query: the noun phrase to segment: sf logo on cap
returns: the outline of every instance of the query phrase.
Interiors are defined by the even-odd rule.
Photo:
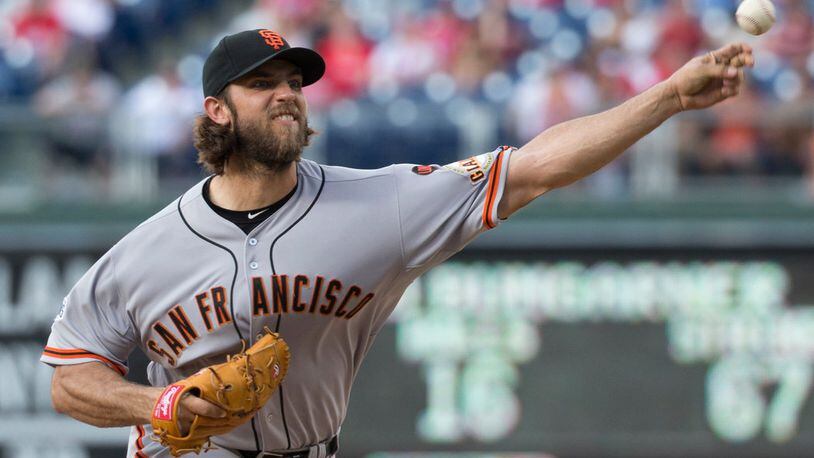
[[[270,30],[265,29],[259,31],[259,34],[265,39],[265,43],[277,50],[284,46],[285,44],[282,38],[279,34],[275,32]]]

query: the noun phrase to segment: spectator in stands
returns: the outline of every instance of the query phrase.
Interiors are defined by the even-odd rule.
[[[148,76],[132,87],[124,96],[120,106],[112,120],[111,127],[117,149],[127,154],[148,156],[157,160],[162,173],[173,175],[182,174],[197,167],[190,157],[192,150],[190,131],[194,117],[198,113],[201,95],[198,88],[191,88],[182,83],[172,62],[168,61],[162,64],[160,73]]]
[[[96,42],[102,40],[111,30],[114,20],[114,10],[111,4],[112,0],[54,0],[54,12],[68,31],[85,40]]]
[[[523,78],[513,96],[512,101],[508,104],[510,124],[519,143],[527,141],[535,136],[535,132],[539,132],[558,123],[598,111],[600,98],[594,80],[586,73],[576,68],[562,67],[550,73],[538,72],[530,74]]]
[[[659,18],[660,28],[660,33],[657,46],[653,54],[660,75],[665,77],[671,74],[690,58],[697,54],[699,49],[706,48],[703,32],[697,17],[690,15],[688,11],[689,3],[685,2],[666,2]]]
[[[404,15],[394,20],[392,33],[375,45],[370,58],[370,67],[377,70],[370,75],[372,83],[394,83],[404,86],[416,86],[422,83],[431,72],[438,70],[443,63],[440,58],[432,41],[423,34],[423,24],[419,18]]]
[[[522,34],[516,33],[516,25],[512,21],[508,11],[507,0],[495,0],[486,3],[476,22],[477,32],[476,38],[481,58],[488,62],[491,71],[505,69],[511,61],[519,56],[525,43],[521,40]]]
[[[435,79],[439,105],[466,99],[499,120],[503,102],[483,98],[484,81],[496,70],[510,78],[510,111],[505,128],[520,141],[557,121],[612,106],[666,76],[700,49],[715,47],[717,37],[739,32],[730,18],[737,4],[729,0],[680,1],[670,0],[593,0],[587,10],[577,2],[542,0],[470,2],[441,1],[383,2],[300,0],[257,0],[239,16],[237,29],[269,27],[282,31],[296,45],[317,47],[329,62],[325,84],[307,88],[314,112],[331,112],[331,104],[343,99],[365,99],[370,94],[385,95],[378,102],[424,94],[427,76],[442,71],[450,76]],[[139,1],[95,0],[16,0],[16,7],[0,0],[0,97],[37,96],[32,99],[38,113],[60,125],[69,105],[75,105],[83,115],[66,121],[64,132],[49,132],[53,146],[72,162],[95,164],[100,155],[93,143],[86,152],[77,141],[80,132],[97,139],[91,118],[103,116],[103,105],[121,105],[113,126],[117,143],[132,153],[159,158],[165,168],[187,163],[184,154],[190,150],[186,126],[199,105],[200,92],[181,83],[173,68],[151,76],[144,72],[156,68],[156,50],[185,39],[200,40],[203,53],[209,50],[206,41],[223,34],[206,26],[187,34],[183,27],[197,23],[189,18],[230,10],[234,3],[223,0]],[[732,102],[736,112],[766,114],[763,103],[781,98],[784,105],[812,98],[814,47],[811,1],[777,0],[780,21],[772,31],[757,42],[766,46],[759,61],[766,66],[752,73],[751,95]],[[759,122],[734,122],[718,111],[713,125],[696,126],[696,120],[678,119],[686,128],[683,168],[691,174],[776,174],[807,164],[808,153],[767,139],[776,132],[765,133],[754,127]],[[98,48],[102,57],[89,68],[64,68],[67,49],[90,46]],[[569,32],[577,56],[551,58],[554,43],[564,30]],[[542,67],[531,71],[519,55],[539,53]],[[543,33],[532,33],[536,19],[547,19]],[[116,100],[119,85],[130,86],[124,99]],[[785,138],[805,143],[798,134],[785,132]],[[746,143],[763,138],[757,151]],[[390,122],[384,115],[370,122]]]
[[[435,70],[449,70],[449,63],[453,62],[471,32],[468,23],[457,16],[452,9],[451,2],[438,4],[437,9],[427,12],[422,25],[424,34],[430,41],[438,58],[440,67]]]
[[[12,21],[16,43],[11,46],[29,46],[33,48],[35,63],[41,78],[54,74],[63,64],[68,45],[68,36],[62,23],[48,0],[31,0],[30,4],[12,16]]]
[[[810,102],[806,103],[793,102],[780,104],[768,111],[768,122],[760,124],[761,138],[759,144],[759,163],[760,169],[763,173],[774,176],[798,177],[802,176],[807,167],[808,157],[808,140],[811,133],[811,111]],[[800,101],[811,100],[813,95],[810,91],[802,97]]]
[[[783,59],[799,62],[808,58],[814,45],[814,22],[807,2],[798,0],[784,2],[783,5],[786,9],[782,17],[782,21],[778,22],[770,35],[765,36],[770,42],[770,49]]]
[[[120,88],[118,82],[110,75],[95,68],[94,61],[90,56],[78,56],[71,59],[71,66],[67,72],[47,84],[38,91],[34,98],[34,106],[37,113],[44,119],[50,121],[48,135],[52,148],[62,158],[82,167],[95,165],[104,171],[109,155],[109,149],[106,120],[108,115],[120,96]]]
[[[369,68],[368,63],[371,50],[371,45],[359,32],[355,24],[346,14],[342,7],[334,9],[327,19],[327,32],[324,38],[318,42],[316,48],[326,61],[326,73],[322,80],[323,90],[327,92],[329,96],[322,100],[328,103],[344,98],[357,98],[364,92],[367,86],[369,77]]]

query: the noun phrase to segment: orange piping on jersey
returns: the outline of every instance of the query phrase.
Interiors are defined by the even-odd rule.
[[[499,166],[500,154],[499,152],[497,159],[493,165],[489,175],[488,184],[488,188],[482,216],[483,223],[488,229],[492,229],[494,226],[491,216],[491,211],[497,185],[497,176],[499,176]]]
[[[488,185],[489,186],[484,206],[482,220],[484,225],[489,229],[495,228],[495,224],[492,218],[492,210],[495,202],[500,179],[501,175],[500,171],[503,157],[503,150],[498,155],[490,173]]]
[[[145,434],[145,428],[141,425],[136,425],[138,433],[135,444],[137,448],[135,455],[136,458],[148,458],[143,452],[144,445],[143,442],[143,438]]]
[[[43,355],[59,359],[78,359],[83,358],[99,360],[112,368],[122,375],[126,375],[126,369],[125,367],[99,355],[80,349],[59,349],[46,346],[43,352]]]

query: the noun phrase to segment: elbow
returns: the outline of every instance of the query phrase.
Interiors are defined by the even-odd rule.
[[[539,190],[541,195],[551,190],[566,187],[578,181],[586,175],[572,170],[556,170],[552,171],[549,171],[548,175],[544,181],[540,183]]]
[[[524,181],[528,183],[529,193],[533,194],[532,198],[536,198],[552,190],[565,187],[571,185],[590,173],[586,171],[561,162],[544,160],[540,160],[527,165],[523,164],[525,174],[527,178]]]
[[[56,366],[52,378],[50,390],[52,407],[56,412],[97,427],[116,426],[107,422],[104,416],[100,416],[98,410],[88,397],[99,391],[92,383],[92,377],[99,375],[92,372],[90,373],[79,365]]]
[[[58,413],[63,414],[67,413],[66,393],[63,384],[63,378],[59,367],[57,367],[54,372],[51,385],[51,401],[53,409]]]
[[[526,202],[531,202],[553,190],[569,186],[570,185],[579,180],[579,178],[573,177],[557,176],[559,177],[550,177],[544,180],[540,180],[526,190],[525,197]]]
[[[65,366],[57,366],[52,377],[51,388],[50,392],[51,396],[51,401],[53,409],[58,413],[71,416],[73,417],[72,408],[73,403],[71,394],[69,390],[70,377],[69,368]]]

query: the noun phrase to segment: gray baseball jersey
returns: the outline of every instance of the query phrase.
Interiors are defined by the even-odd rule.
[[[212,441],[221,448],[277,450],[305,448],[336,435],[345,416],[352,382],[376,335],[410,283],[428,269],[451,256],[484,231],[498,224],[497,208],[503,193],[512,148],[502,147],[494,151],[444,166],[394,165],[374,171],[325,166],[303,159],[297,166],[298,182],[296,192],[284,206],[247,235],[231,222],[217,215],[202,198],[203,181],[120,240],[73,286],[57,316],[41,360],[51,366],[99,361],[125,375],[128,356],[137,346],[149,357],[148,376],[152,386],[165,386],[241,350],[240,339],[252,340],[265,327],[278,331],[291,347],[292,360],[281,390],[252,421]],[[127,457],[169,456],[165,449],[150,439],[150,425],[133,427]],[[235,456],[222,450],[206,456]]]

